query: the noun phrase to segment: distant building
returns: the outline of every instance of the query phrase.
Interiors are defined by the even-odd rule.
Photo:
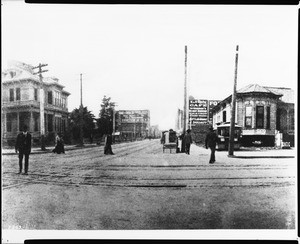
[[[14,142],[17,135],[22,128],[24,124],[29,125],[29,130],[32,134],[34,143],[38,143],[40,139],[40,98],[39,89],[41,85],[38,75],[34,75],[33,66],[19,62],[14,62],[9,64],[8,68],[2,72],[2,133],[3,143],[12,145]],[[47,137],[50,132],[65,132],[67,128],[68,110],[68,97],[70,93],[64,90],[64,86],[59,83],[57,78],[53,77],[43,78],[44,92],[44,96],[45,136]]]
[[[148,136],[151,136],[151,138],[160,138],[161,134],[161,130],[160,132],[159,127],[158,125],[154,125],[149,127]]]
[[[119,116],[118,123],[118,130],[120,133],[122,138],[125,139],[131,140],[135,139],[144,138],[148,136],[148,134],[150,126],[150,111],[148,110],[119,110],[118,112]]]
[[[294,143],[294,102],[293,98],[294,94],[293,90],[289,88],[264,87],[256,84],[251,84],[242,88],[237,91],[236,110],[235,122],[243,128],[243,144],[247,146],[253,145],[253,142],[260,142],[265,146],[274,146],[275,142],[275,136],[279,133],[283,133],[283,141],[289,141],[293,147]],[[213,109],[213,124],[215,128],[217,124],[225,122],[230,122],[231,116],[231,111],[230,113],[232,96],[229,96],[217,104]]]

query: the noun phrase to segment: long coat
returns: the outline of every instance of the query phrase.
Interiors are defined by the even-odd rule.
[[[215,132],[211,131],[207,134],[205,141],[205,146],[211,148],[215,148],[216,146],[217,141],[218,137]]]
[[[26,154],[30,154],[31,150],[31,141],[32,137],[30,133],[28,132],[27,131],[27,135],[24,135],[23,131],[22,133],[18,134],[15,146],[15,149],[19,151],[21,153]]]

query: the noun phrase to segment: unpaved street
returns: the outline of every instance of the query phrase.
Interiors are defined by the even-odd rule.
[[[103,155],[103,146],[67,151],[65,155],[47,154],[34,154],[30,156],[29,175],[17,175],[18,167],[17,155],[3,155],[2,161],[3,177],[3,229],[60,229],[64,230],[115,229],[120,230],[129,229],[295,229],[295,190],[296,160],[292,158],[227,158],[227,152],[217,152],[217,163],[208,165],[209,150],[192,145],[191,155],[170,153],[166,151],[163,155],[159,140],[147,140],[136,142],[113,145],[114,155]]]

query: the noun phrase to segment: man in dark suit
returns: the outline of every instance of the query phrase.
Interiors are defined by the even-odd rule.
[[[31,152],[31,134],[27,131],[28,129],[29,128],[25,125],[24,124],[23,131],[24,132],[19,133],[17,137],[15,148],[16,153],[19,153],[19,173],[17,174],[21,174],[22,172],[22,164],[23,158],[25,155],[25,169],[24,174],[27,175],[28,175],[29,156],[29,155]]]
[[[186,132],[185,137],[184,135],[185,145],[185,153],[189,155],[190,153],[190,147],[192,143],[192,140],[191,131],[189,128]]]
[[[210,127],[209,130],[209,132],[206,137],[205,144],[206,149],[210,148],[211,152],[210,160],[209,163],[212,164],[215,162],[215,154],[217,139],[218,138],[216,134],[213,129],[213,127]]]

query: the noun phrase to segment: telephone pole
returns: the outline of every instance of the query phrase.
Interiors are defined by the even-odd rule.
[[[82,94],[82,74],[80,74],[80,106],[79,110],[80,116],[80,139],[79,146],[83,147],[82,146],[84,145],[83,138],[83,122],[84,124],[83,119],[83,109]]]
[[[230,133],[229,143],[228,152],[228,156],[233,156],[234,148],[234,142],[235,126],[235,122],[236,104],[236,95],[237,77],[238,58],[238,55],[239,47],[237,44],[236,48],[235,67],[235,73],[233,90],[232,99],[231,114]]]
[[[184,88],[184,100],[183,117],[183,135],[185,135],[187,127],[187,46],[185,46],[185,63],[184,61],[185,66],[185,70],[184,75],[185,73]],[[181,152],[185,152],[185,141],[183,137],[182,139]]]
[[[33,74],[37,74],[39,75],[40,87],[39,91],[40,93],[40,126],[41,144],[41,150],[46,150],[45,145],[45,130],[44,111],[44,88],[42,72],[46,72],[49,70],[42,70],[42,67],[48,66],[48,64],[41,64],[41,63],[37,66],[32,68],[34,69],[38,68],[38,71],[35,73]]]

